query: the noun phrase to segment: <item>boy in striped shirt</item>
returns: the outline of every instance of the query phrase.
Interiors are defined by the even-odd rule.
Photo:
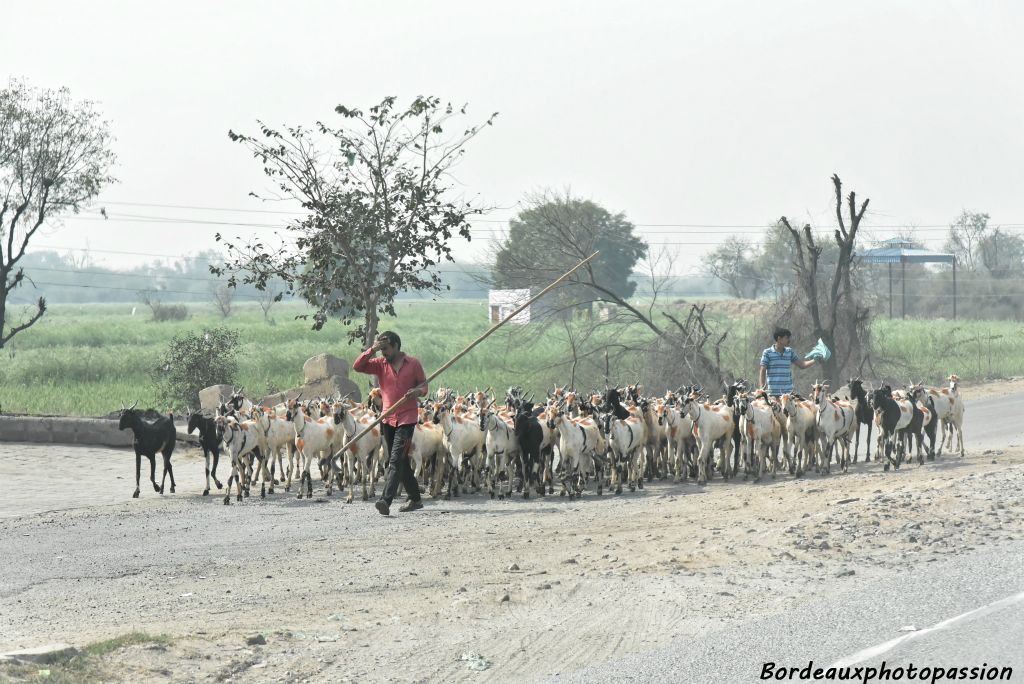
[[[789,345],[791,337],[791,330],[779,327],[773,333],[774,344],[763,351],[760,363],[760,387],[767,387],[767,392],[770,396],[777,397],[794,391],[791,366],[795,364],[798,368],[805,369],[815,365],[816,359],[800,359]]]

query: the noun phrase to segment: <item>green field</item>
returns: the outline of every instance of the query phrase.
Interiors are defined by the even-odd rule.
[[[191,318],[178,322],[153,322],[142,306],[133,317],[131,304],[54,305],[43,319],[0,352],[0,411],[20,413],[97,416],[116,410],[122,402],[140,401],[140,406],[157,406],[150,373],[173,335],[222,324],[238,330],[242,343],[238,381],[253,397],[302,384],[302,364],[309,357],[326,352],[351,361],[360,351],[346,344],[344,330],[333,322],[317,333],[294,315],[303,311],[299,304],[282,304],[273,310],[274,324],[266,322],[258,307],[242,308],[225,321],[207,305],[189,305]],[[935,382],[954,371],[966,381],[1024,375],[1024,326],[1012,322],[879,321],[874,326],[876,374],[911,380]],[[439,383],[464,389],[518,385],[541,392],[553,382],[564,385],[569,379],[569,350],[564,327],[555,324],[544,331],[512,325],[498,332],[441,377]],[[429,374],[488,328],[485,301],[399,302],[397,319],[385,319],[380,327],[398,330],[407,351],[420,358]],[[723,364],[744,377],[756,378],[756,363],[747,352],[758,321],[729,321],[730,339],[723,349]],[[600,358],[594,357],[577,368],[577,386],[594,387],[603,377]],[[631,367],[618,367],[611,372],[612,383],[632,382],[643,369],[642,357]],[[614,332],[612,343],[644,331]],[[360,385],[365,378],[351,375]]]

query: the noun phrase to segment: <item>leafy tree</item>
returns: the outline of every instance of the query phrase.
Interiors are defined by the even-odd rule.
[[[173,337],[159,364],[151,373],[160,400],[170,407],[183,405],[199,408],[198,392],[206,387],[216,384],[233,384],[238,371],[237,357],[239,346],[239,332],[225,327],[205,328],[199,333],[188,333]]]
[[[528,207],[510,221],[508,238],[497,249],[491,278],[496,288],[540,288],[548,284],[585,257],[599,250],[599,256],[571,277],[570,286],[559,290],[555,297],[561,306],[576,306],[596,301],[607,301],[623,305],[635,293],[636,283],[631,278],[635,266],[647,253],[647,244],[633,233],[634,227],[623,214],[612,214],[594,202],[548,192],[527,198]]]
[[[90,101],[74,102],[67,89],[51,90],[31,88],[25,82],[11,81],[7,88],[0,91],[0,270],[0,348],[4,347],[15,335],[31,326],[43,316],[46,310],[46,298],[39,297],[34,310],[26,309],[18,321],[13,321],[7,309],[9,296],[26,282],[26,275],[19,263],[24,256],[30,241],[44,223],[70,211],[76,213],[115,179],[109,174],[116,157],[110,149],[111,139],[108,127]]]
[[[394,297],[402,291],[438,291],[442,283],[434,267],[443,260],[452,261],[449,242],[455,234],[470,239],[469,217],[484,211],[455,194],[449,172],[484,125],[491,125],[496,115],[453,135],[445,133],[465,111],[432,97],[417,97],[404,109],[396,108],[396,97],[387,97],[366,112],[340,105],[334,110],[342,119],[337,127],[318,121],[313,129],[298,126],[279,131],[261,123],[257,137],[229,131],[230,139],[245,146],[261,164],[281,196],[299,202],[308,215],[285,226],[293,241],[273,248],[261,242],[240,245],[223,238],[230,254],[228,264],[210,267],[213,274],[229,273],[232,287],[240,280],[261,290],[275,277],[316,308],[313,327],[320,330],[330,316],[339,316],[346,325],[361,314],[363,321],[348,337],[368,346],[376,335],[380,314],[394,315]]]

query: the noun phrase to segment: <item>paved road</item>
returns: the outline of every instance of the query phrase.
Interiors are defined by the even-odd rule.
[[[844,589],[814,597],[801,606],[645,654],[628,657],[547,681],[556,682],[638,682],[657,681],[742,683],[759,681],[765,663],[802,668],[812,660],[815,668],[840,664],[880,668],[883,660],[890,669],[901,666],[954,668],[990,666],[1013,668],[1013,681],[1024,680],[1024,541],[1015,541],[985,550],[968,553],[937,562],[907,568],[906,572],[886,579],[844,583]],[[868,658],[864,651],[902,637],[903,641]]]
[[[667,681],[740,683],[759,681],[764,662],[802,668],[810,661],[825,668],[859,652],[913,632],[900,632],[900,628],[912,626],[922,630],[1024,591],[1024,542],[1013,542],[985,552],[974,552],[922,567],[907,567],[907,572],[884,581],[847,580],[843,591],[816,597],[797,610],[754,620],[739,626],[651,653],[625,658],[551,680],[557,682]],[[1017,678],[1024,679],[1024,598],[1020,597],[981,615],[973,614],[946,627],[912,637],[880,655],[859,660],[856,666],[905,665],[952,667],[991,665],[1014,667]],[[974,400],[968,404],[964,430],[968,456],[1024,443],[1024,393]]]
[[[998,397],[992,397],[967,402],[964,430],[965,447],[969,450],[997,448],[1024,445],[1024,393],[1017,393]]]

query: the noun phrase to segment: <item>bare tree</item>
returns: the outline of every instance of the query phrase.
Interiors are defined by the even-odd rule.
[[[988,233],[988,223],[990,216],[986,213],[964,211],[950,226],[948,238],[945,246],[946,250],[956,254],[959,262],[969,271],[976,271],[981,264],[981,256],[979,252],[979,245]]]
[[[730,378],[721,369],[719,349],[726,336],[718,332],[704,317],[704,307],[683,302],[667,303],[663,294],[671,289],[676,279],[672,274],[677,253],[663,248],[657,251],[647,249],[640,267],[648,276],[629,299],[591,290],[583,300],[573,296],[560,299],[536,316],[531,312],[531,324],[508,332],[513,346],[523,346],[543,337],[543,333],[552,325],[564,331],[567,351],[563,358],[542,367],[532,367],[528,371],[552,373],[571,385],[599,386],[603,383],[641,382],[647,391],[660,391],[694,383],[711,386]],[[568,316],[563,314],[591,304],[600,304],[598,316]],[[604,290],[615,290],[602,284],[598,268],[576,287],[595,283]],[[525,266],[526,258],[512,253],[511,257]]]
[[[257,293],[257,300],[264,314],[265,320],[269,320],[269,312],[274,305],[282,299],[283,291],[278,285],[276,281],[268,281],[264,288]]]
[[[90,101],[73,102],[67,89],[55,91],[34,89],[22,82],[12,81],[6,89],[0,91],[0,348],[4,347],[15,335],[36,323],[46,311],[45,297],[39,297],[34,310],[24,310],[21,320],[15,323],[7,309],[9,296],[27,281],[23,268],[18,266],[31,240],[44,223],[69,211],[76,213],[114,179],[109,172],[116,159],[110,148],[111,137],[108,128]]]
[[[704,264],[707,273],[723,282],[734,297],[756,298],[762,288],[763,280],[757,268],[757,248],[747,237],[732,235],[722,243],[705,255]]]
[[[233,306],[235,290],[226,283],[211,283],[210,292],[213,301],[217,309],[224,319],[230,316]]]
[[[782,306],[781,313],[791,315],[801,307],[808,313],[815,337],[822,339],[833,352],[832,357],[823,363],[825,374],[834,387],[838,386],[841,370],[860,363],[863,352],[863,339],[870,313],[868,308],[860,304],[858,293],[854,290],[851,272],[855,264],[855,243],[860,225],[870,200],[864,200],[858,210],[855,192],[850,192],[846,199],[849,220],[844,219],[841,179],[834,174],[832,179],[835,192],[837,227],[833,234],[838,250],[833,274],[825,286],[828,292],[820,292],[819,267],[823,246],[818,243],[810,225],[806,223],[801,232],[793,228],[784,215],[779,221],[789,232],[794,250],[792,264],[801,288]]]

